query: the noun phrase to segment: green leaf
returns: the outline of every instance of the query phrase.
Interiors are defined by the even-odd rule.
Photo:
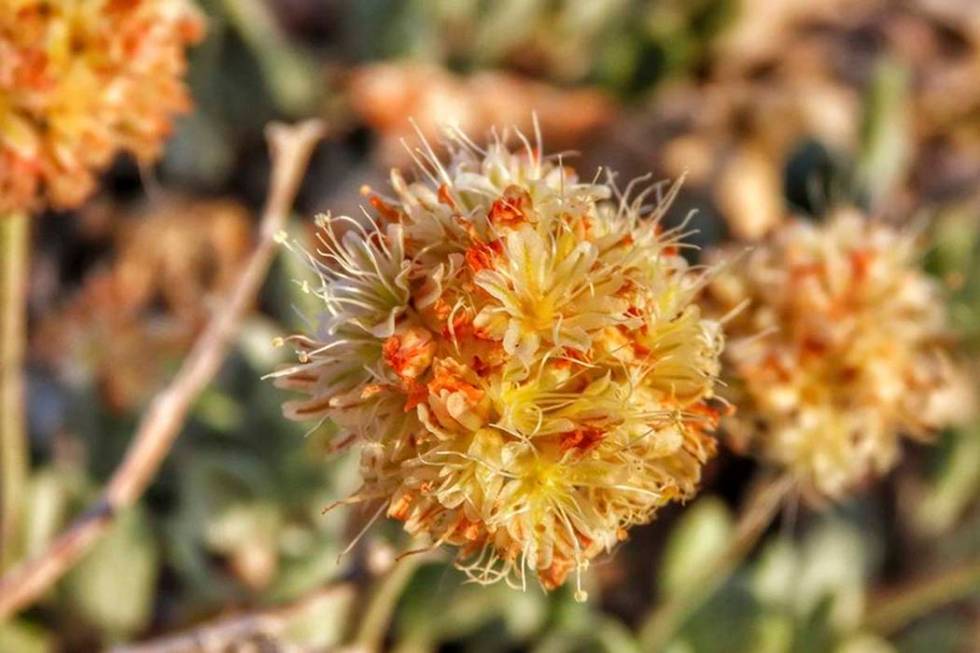
[[[787,653],[792,650],[795,623],[788,615],[773,613],[765,613],[756,620],[752,647],[753,653]]]
[[[292,116],[301,116],[311,113],[320,99],[325,86],[319,78],[319,67],[315,58],[307,51],[291,42],[278,24],[270,6],[260,0],[223,0],[222,4],[225,14],[256,57],[265,83],[271,96],[280,110]]]
[[[706,497],[696,502],[684,515],[675,528],[669,539],[659,574],[660,589],[665,595],[684,590],[692,582],[698,582],[705,567],[718,558],[724,551],[733,534],[733,521],[730,512],[721,500],[714,497]]]
[[[901,653],[959,653],[969,650],[974,638],[971,632],[972,620],[967,616],[952,614],[947,611],[914,623],[902,633],[896,642],[897,650]]]
[[[917,527],[925,534],[934,536],[944,532],[955,524],[963,512],[980,493],[980,425],[974,425],[970,428],[948,432],[944,437],[944,446],[938,471],[926,494],[916,507],[914,518]]]
[[[205,530],[205,538],[210,550],[219,552],[228,558],[229,568],[237,580],[254,589],[264,589],[269,585],[278,570],[279,561],[278,540],[282,519],[280,506],[272,501],[256,500],[232,504],[213,517],[208,523]]]
[[[487,14],[481,17],[478,23],[478,31],[474,40],[473,51],[480,63],[489,63],[500,58],[508,51],[515,47],[522,41],[527,39],[540,19],[545,8],[543,0],[502,0],[490,5]]]
[[[548,616],[548,597],[530,586],[527,592],[516,591],[501,583],[486,587],[473,584],[462,584],[462,575],[443,565],[426,565],[419,569],[402,595],[396,621],[399,644],[404,648],[431,649],[437,643],[468,636],[482,629],[495,625],[498,640],[501,636],[510,641],[524,641],[542,628]]]
[[[779,538],[767,544],[759,556],[751,580],[752,592],[760,602],[773,607],[784,607],[790,604],[795,591],[795,583],[798,577],[800,563],[799,556],[791,541],[785,538]]]
[[[249,365],[263,374],[273,371],[275,367],[289,360],[292,355],[292,351],[288,347],[275,347],[276,340],[286,335],[281,326],[266,318],[259,316],[251,316],[243,321],[237,343],[239,350]],[[286,260],[294,257],[291,255],[283,257],[279,260]],[[272,382],[257,380],[270,386]]]
[[[610,618],[601,618],[594,632],[595,640],[609,653],[640,653],[642,647],[631,631],[620,621]]]
[[[834,653],[895,653],[895,649],[890,643],[879,637],[868,634],[858,634],[848,638],[837,647]]]
[[[794,584],[794,590],[792,597],[797,614],[801,616],[811,615],[826,603],[826,621],[834,629],[845,632],[857,626],[863,617],[865,596],[864,588],[869,562],[864,540],[856,528],[840,520],[832,518],[825,521],[808,536],[803,544],[801,565]]]
[[[73,612],[113,638],[121,637],[144,628],[150,618],[156,581],[159,556],[156,543],[152,536],[146,515],[138,506],[120,515],[108,533],[78,565],[66,576],[63,586],[65,597]]]
[[[23,528],[25,551],[29,556],[37,555],[56,534],[63,523],[73,489],[66,486],[64,474],[50,467],[45,467],[35,472],[29,482],[26,499],[25,522]]]
[[[40,628],[16,619],[15,621],[0,622],[0,651],[11,653],[50,653],[53,649],[53,643],[50,633]]]
[[[281,570],[268,593],[270,600],[277,601],[287,601],[303,595],[348,571],[351,565],[351,557],[347,556],[338,562],[338,556],[341,550],[336,537],[329,533],[305,532],[313,541],[301,555],[283,558],[281,565]]]
[[[175,134],[167,143],[162,164],[169,175],[198,184],[208,183],[214,186],[219,186],[226,181],[233,170],[235,153],[233,149],[232,137],[227,126],[207,112],[203,106],[177,121]]]
[[[287,278],[289,286],[285,294],[292,306],[290,319],[297,314],[306,320],[313,319],[324,310],[325,301],[314,292],[323,283],[315,270],[313,270],[309,261],[304,256],[292,252],[280,257],[282,272]],[[291,221],[287,227],[289,237],[299,243],[307,251],[313,252],[322,246],[305,223],[298,221]],[[290,320],[289,325],[301,328],[308,328],[311,324]]]
[[[761,615],[760,607],[745,587],[740,575],[736,574],[727,584],[689,618],[671,642],[671,646],[681,643],[688,645],[696,653],[759,653],[758,643],[761,638],[758,628],[757,620]]]
[[[873,207],[884,201],[906,173],[910,159],[908,106],[908,71],[896,62],[885,60],[878,65],[865,105],[861,137],[861,149],[857,170],[858,180],[862,188],[866,192]]]
[[[283,643],[287,643],[302,650],[330,650],[341,643],[341,639],[347,632],[351,618],[357,616],[350,614],[356,598],[352,586],[339,586],[335,590],[322,593],[313,600],[305,603],[300,611],[291,616],[282,634]]]
[[[245,416],[245,411],[236,398],[212,386],[203,393],[195,404],[193,411],[194,418],[211,428],[221,432],[233,432],[240,429]]]

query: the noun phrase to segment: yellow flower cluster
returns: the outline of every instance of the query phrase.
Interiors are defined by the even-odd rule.
[[[947,339],[940,285],[920,271],[914,235],[866,218],[855,211],[842,210],[818,225],[801,220],[789,222],[726,274],[719,275],[708,285],[707,296],[719,313],[739,312],[724,326],[731,342],[725,353],[727,396],[739,409],[725,424],[736,449],[750,449],[767,461],[788,470],[812,498],[839,497],[862,480],[884,472],[897,461],[901,434],[921,438],[955,418],[968,403],[966,386],[944,353],[943,341]]]
[[[132,153],[143,162],[155,159],[174,113],[187,109],[188,101],[181,79],[185,66],[184,48],[200,37],[203,25],[200,17],[187,0],[4,0],[0,5],[0,212],[37,208],[46,204],[65,209],[79,204],[94,187],[94,176],[121,149]]]
[[[691,268],[679,253],[683,227],[664,231],[660,220],[675,189],[655,186],[633,196],[632,185],[620,194],[613,184],[582,183],[573,170],[541,155],[540,144],[509,151],[499,138],[482,150],[457,131],[450,136],[450,160],[444,166],[428,145],[418,156],[418,179],[411,184],[394,170],[391,198],[365,191],[374,210],[366,221],[321,215],[318,251],[303,253],[321,278],[316,292],[325,306],[315,333],[291,338],[300,361],[276,374],[281,385],[309,395],[285,404],[286,415],[298,420],[330,419],[345,431],[339,446],[360,443],[363,486],[349,501],[373,501],[434,547],[446,543],[459,548],[458,566],[479,582],[502,580],[524,587],[529,572],[550,590],[626,537],[628,527],[649,521],[659,505],[691,497],[716,443],[708,433],[719,419],[712,401],[723,338],[718,321],[706,320],[692,301],[706,284],[707,272]]]

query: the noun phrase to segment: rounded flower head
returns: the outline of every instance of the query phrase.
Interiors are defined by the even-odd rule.
[[[704,272],[692,270],[678,253],[679,230],[664,231],[658,223],[669,199],[661,198],[651,215],[644,215],[646,192],[631,200],[609,185],[581,182],[570,168],[540,156],[540,147],[511,152],[497,139],[483,152],[456,132],[448,165],[443,166],[428,146],[419,160],[419,180],[411,184],[393,171],[391,199],[365,191],[375,211],[366,224],[344,217],[322,217],[318,253],[307,255],[323,282],[316,292],[325,304],[317,333],[293,338],[300,363],[276,374],[282,385],[310,395],[285,405],[285,414],[296,419],[330,419],[346,431],[341,444],[361,442],[363,487],[351,500],[380,500],[410,533],[427,536],[430,543],[459,546],[459,566],[481,583],[503,579],[523,585],[529,572],[550,589],[625,538],[628,527],[649,521],[659,505],[692,496],[715,441],[706,433],[716,425],[717,411],[710,405],[723,338],[717,322],[704,319],[692,301],[707,279]]]
[[[181,79],[185,66],[184,47],[199,38],[203,22],[187,0],[6,0],[0,4],[0,212],[36,208],[45,204],[64,209],[79,204],[92,190],[95,175],[120,150],[127,150],[143,161],[155,159],[174,113],[186,109],[188,102]]]
[[[964,405],[964,387],[941,347],[947,337],[940,287],[918,268],[918,252],[913,235],[867,219],[853,211],[841,211],[820,225],[805,221],[789,222],[727,273],[718,275],[708,287],[708,296],[720,313],[736,314],[725,326],[731,342],[725,354],[732,400],[740,409],[726,424],[736,447],[751,448],[765,460],[788,469],[811,497],[838,497],[868,476],[885,472],[897,461],[901,433],[920,438],[951,420]]]

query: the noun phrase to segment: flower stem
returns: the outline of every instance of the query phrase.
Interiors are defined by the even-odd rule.
[[[18,537],[28,462],[25,422],[23,370],[26,326],[26,299],[29,227],[29,215],[22,211],[0,214],[0,571],[12,563],[18,554],[19,544]]]
[[[866,626],[872,631],[886,636],[898,631],[914,620],[935,610],[980,590],[980,558],[975,558],[945,571],[929,575],[893,589],[887,590],[878,596],[869,608],[865,621]]]
[[[418,567],[427,556],[419,554],[403,556],[388,573],[378,581],[368,601],[354,639],[354,650],[373,653],[382,650],[382,645],[399,598]]]
[[[725,550],[711,563],[706,565],[696,577],[689,579],[687,591],[681,591],[669,596],[654,609],[641,627],[640,638],[644,650],[654,652],[662,651],[690,615],[700,606],[710,599],[732,574],[752,549],[760,537],[772,521],[793,485],[791,477],[786,476],[759,480],[742,509],[734,530],[734,535]]]

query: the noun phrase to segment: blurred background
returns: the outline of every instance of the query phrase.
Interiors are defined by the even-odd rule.
[[[25,530],[28,551],[38,551],[91,501],[122,457],[140,412],[175,370],[250,250],[270,168],[262,131],[267,121],[322,117],[329,128],[303,183],[292,232],[307,238],[316,211],[356,212],[363,183],[384,189],[388,167],[410,164],[400,140],[413,137],[409,116],[433,139],[441,122],[457,123],[478,140],[494,125],[529,127],[536,111],[549,151],[577,151],[573,164],[588,178],[600,163],[628,178],[652,171],[657,179],[687,175],[674,218],[696,208],[700,245],[731,238],[752,242],[794,212],[817,221],[836,205],[858,205],[873,215],[924,225],[931,245],[922,264],[949,287],[953,326],[976,377],[980,329],[980,4],[973,0],[368,0],[200,0],[209,18],[207,39],[192,51],[189,84],[197,107],[181,119],[161,163],[152,172],[120,159],[105,177],[99,195],[72,214],[47,214],[35,221],[30,282],[29,422],[32,464]],[[303,326],[301,314],[317,310],[292,281],[306,274],[295,259],[280,255],[222,373],[198,401],[174,449],[137,508],[121,516],[108,536],[38,604],[0,627],[0,652],[89,651],[155,638],[257,611],[276,622],[275,632],[244,629],[214,645],[171,650],[231,651],[332,650],[360,628],[382,628],[386,649],[401,651],[644,651],[644,628],[659,600],[690,590],[687,579],[724,547],[757,466],[724,450],[706,469],[702,494],[687,507],[670,507],[587,574],[588,603],[574,603],[571,593],[464,585],[447,555],[420,557],[386,575],[405,542],[397,524],[378,524],[338,564],[338,557],[371,516],[356,507],[321,512],[358,486],[356,455],[330,455],[331,431],[286,422],[279,412],[284,393],[259,379],[288,354],[270,343]],[[974,580],[964,599],[922,615],[913,609],[869,628],[868,616],[883,591],[974,561],[980,552],[980,428],[979,424],[940,434],[935,446],[908,444],[901,467],[837,507],[788,506],[746,560],[709,601],[684,619],[668,647],[670,653],[734,652],[963,653],[980,650],[980,589]],[[383,593],[392,612],[388,626],[363,623]]]

